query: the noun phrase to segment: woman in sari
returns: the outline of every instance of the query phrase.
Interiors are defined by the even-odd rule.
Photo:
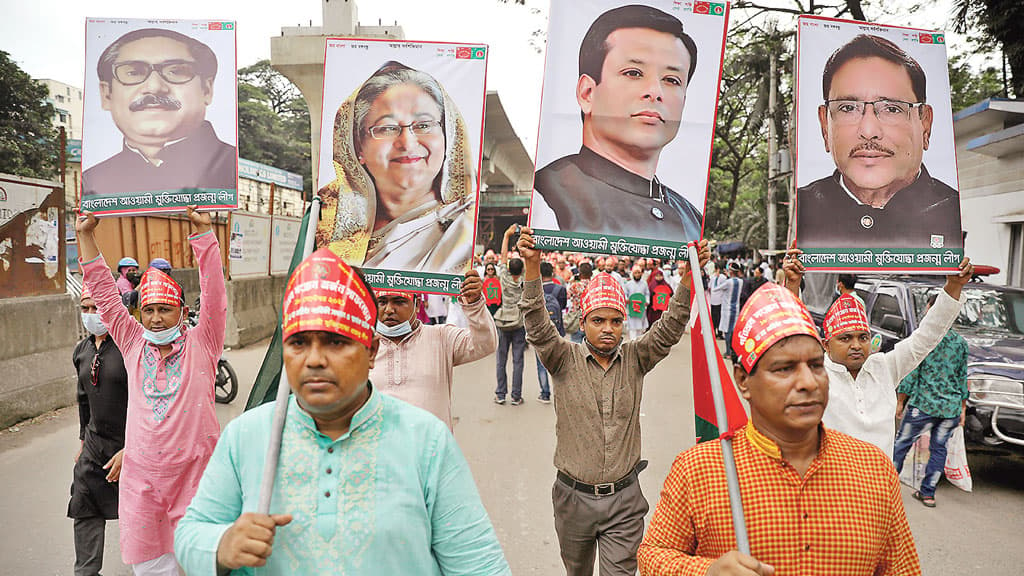
[[[363,83],[339,108],[334,122],[333,151],[336,178],[319,191],[323,202],[317,236],[317,246],[326,246],[351,264],[372,268],[411,270],[462,275],[471,264],[476,215],[475,178],[466,124],[451,98],[432,76],[396,62],[388,62]]]

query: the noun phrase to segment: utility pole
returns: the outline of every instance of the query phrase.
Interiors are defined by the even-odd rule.
[[[774,51],[769,53],[770,65],[769,100],[768,104],[769,116],[769,153],[767,203],[767,210],[768,250],[776,250],[777,242],[777,207],[775,199],[775,185],[779,170],[779,159],[776,130],[777,114],[777,64]]]

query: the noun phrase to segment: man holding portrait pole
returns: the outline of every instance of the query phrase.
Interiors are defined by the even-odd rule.
[[[517,247],[525,262],[521,303],[528,341],[549,372],[555,389],[556,439],[554,462],[557,471],[552,493],[555,524],[563,564],[569,576],[592,576],[597,551],[602,576],[636,574],[636,553],[643,535],[644,519],[649,507],[638,482],[638,475],[646,468],[647,461],[641,459],[640,426],[640,404],[645,375],[664,359],[681,337],[689,318],[690,276],[688,268],[664,315],[639,339],[623,343],[622,334],[626,312],[626,298],[619,283],[604,272],[593,277],[582,298],[582,326],[586,336],[581,344],[560,337],[546,310],[541,282],[540,250],[536,248],[532,229],[524,228]],[[711,260],[707,241],[700,241],[700,266]]]

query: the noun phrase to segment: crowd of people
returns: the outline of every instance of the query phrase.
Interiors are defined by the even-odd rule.
[[[554,405],[555,441],[552,507],[562,563],[569,575],[626,574],[921,573],[900,495],[897,473],[912,441],[931,428],[934,459],[915,498],[932,507],[946,440],[963,416],[963,342],[950,328],[959,311],[961,289],[973,273],[968,260],[933,298],[917,329],[888,353],[873,351],[867,318],[852,277],[843,276],[820,331],[799,298],[804,272],[798,249],[773,264],[714,258],[706,240],[698,243],[701,274],[691,274],[689,263],[540,251],[529,228],[509,226],[499,252],[487,251],[465,275],[459,297],[446,297],[370,288],[360,271],[326,248],[315,252],[294,269],[283,297],[284,368],[292,389],[270,515],[255,512],[273,412],[269,404],[245,413],[220,430],[213,408],[213,375],[223,344],[227,302],[218,243],[207,215],[190,208],[191,242],[199,267],[202,307],[198,324],[188,326],[184,291],[160,261],[143,270],[130,257],[118,261],[116,278],[95,243],[96,217],[80,215],[77,226],[85,289],[81,299],[82,320],[89,334],[75,349],[81,429],[68,513],[75,520],[76,574],[100,573],[105,521],[119,519],[122,559],[140,574],[222,574],[235,570],[277,574],[508,574],[510,570],[467,463],[452,434],[457,421],[452,414],[453,367],[495,355],[497,404],[522,405],[525,348],[532,346],[537,363],[540,402]],[[636,479],[648,464],[642,457],[639,413],[645,375],[666,358],[689,324],[693,277],[707,290],[716,329],[733,361],[734,383],[749,406],[750,421],[732,435],[751,548],[749,556],[736,550],[719,442],[706,442],[678,455],[649,526],[644,527],[649,505]],[[511,386],[506,365],[510,349],[513,359]],[[906,409],[897,437],[893,422]]]

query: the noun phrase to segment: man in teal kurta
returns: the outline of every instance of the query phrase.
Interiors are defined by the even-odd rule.
[[[376,310],[372,293],[355,272],[327,250],[320,250],[302,262],[290,279],[284,307],[284,361],[294,393],[290,400],[270,515],[255,514],[273,411],[268,404],[241,415],[226,427],[201,480],[197,493],[174,534],[177,559],[190,576],[236,573],[252,574],[437,575],[504,575],[510,572],[466,462],[446,425],[428,412],[376,391],[366,378],[378,344],[373,338]]]

